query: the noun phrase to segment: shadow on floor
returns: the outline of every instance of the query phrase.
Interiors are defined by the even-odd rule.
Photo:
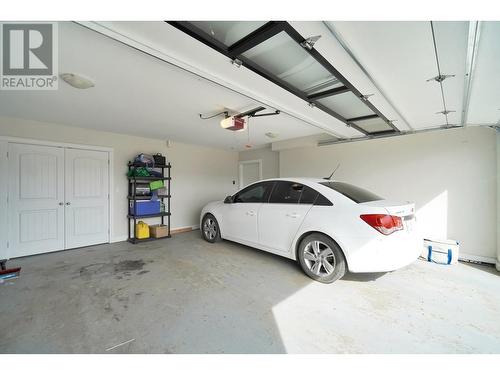
[[[387,274],[386,272],[370,273],[351,273],[349,272],[341,279],[346,281],[367,282],[374,281]]]
[[[500,276],[500,272],[498,271],[497,270],[494,264],[478,263],[471,262],[467,261],[464,261],[460,260],[459,263],[472,268],[492,274],[498,276]]]

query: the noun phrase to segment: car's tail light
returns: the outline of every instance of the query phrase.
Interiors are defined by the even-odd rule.
[[[403,229],[402,217],[380,214],[364,214],[359,217],[369,225],[384,235],[389,235],[396,231]]]

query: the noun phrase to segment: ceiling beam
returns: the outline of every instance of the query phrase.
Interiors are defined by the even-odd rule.
[[[228,54],[234,58],[243,53],[263,42],[281,32],[284,28],[284,21],[270,21],[248,35],[236,42],[228,48]]]
[[[335,95],[340,94],[351,91],[350,89],[345,86],[340,86],[342,87],[339,87],[312,94],[307,97],[307,99],[311,101]]]
[[[348,122],[352,122],[368,120],[372,119],[379,118],[379,116],[375,114],[371,115],[362,116],[348,119],[347,120]]]
[[[463,96],[462,109],[461,126],[466,126],[470,102],[471,89],[473,80],[476,60],[481,28],[481,22],[477,21],[470,21],[469,24],[468,38],[466,60],[466,72],[464,80],[464,91]]]

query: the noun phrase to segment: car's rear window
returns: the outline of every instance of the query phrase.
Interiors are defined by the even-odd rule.
[[[342,194],[357,203],[361,203],[375,201],[384,199],[371,192],[364,189],[347,183],[339,182],[334,182],[330,181],[328,182],[321,182],[319,183],[330,188]]]

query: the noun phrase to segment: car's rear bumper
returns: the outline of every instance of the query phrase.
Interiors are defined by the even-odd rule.
[[[388,236],[384,236],[380,235],[375,238],[363,239],[360,238],[352,239],[349,253],[347,257],[348,267],[350,272],[383,272],[392,271],[408,265],[415,261],[421,253],[422,246],[422,240],[415,234],[402,231],[400,233],[396,232]]]

